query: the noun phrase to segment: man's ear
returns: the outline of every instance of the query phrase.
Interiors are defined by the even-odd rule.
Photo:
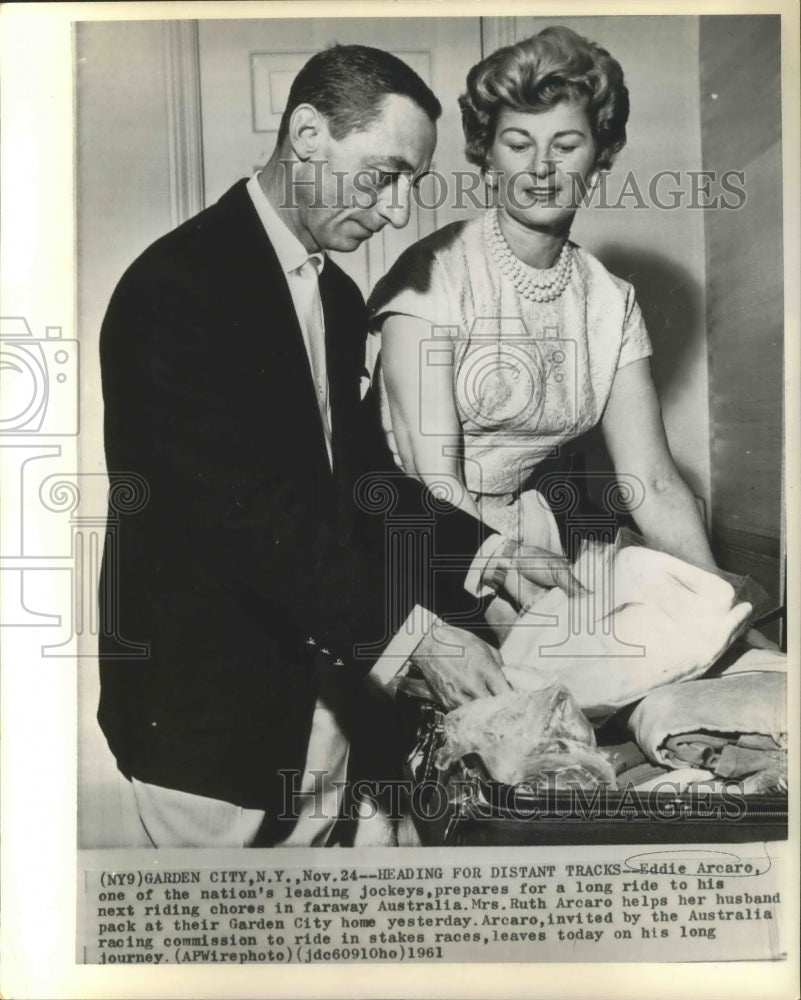
[[[301,104],[294,109],[290,117],[288,137],[294,153],[302,161],[309,160],[317,152],[327,131],[325,120],[311,104]]]

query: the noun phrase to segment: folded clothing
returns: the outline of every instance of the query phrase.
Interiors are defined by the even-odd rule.
[[[740,778],[762,773],[763,778],[749,783],[757,790],[786,787],[786,675],[778,671],[751,671],[683,683],[654,691],[645,697],[631,714],[628,725],[638,744],[649,759],[656,763],[676,768],[692,765],[704,767],[721,777]]]
[[[662,778],[667,774],[672,773],[667,769],[643,760],[642,762],[618,775],[618,783],[620,788],[638,790],[644,785]]]
[[[715,781],[707,770],[689,767],[673,770],[668,770],[650,765],[653,771],[660,772],[650,775],[644,774],[638,777],[636,781],[631,781],[631,790],[641,794],[650,792],[654,792],[666,795],[683,793],[695,788],[708,792],[720,791],[715,786]]]
[[[629,772],[645,762],[645,757],[635,741],[629,741],[623,744],[601,747],[600,751],[610,764],[618,777],[625,772]]]
[[[746,625],[752,608],[748,602],[736,603],[735,590],[729,581],[668,555],[645,547],[585,546],[573,570],[586,589],[582,595],[571,599],[558,587],[546,592],[521,614],[500,647],[504,662],[516,670],[534,669],[546,674],[569,690],[585,713],[595,720],[643,697],[651,690],[704,673]]]
[[[775,744],[769,749],[754,749],[742,746],[739,740],[735,743],[730,743],[724,747],[714,767],[714,771],[718,776],[726,778],[739,778],[762,771],[768,771],[780,773],[786,769],[786,751]]]
[[[663,752],[666,759],[678,766],[690,765],[713,770],[719,761],[722,752],[730,742],[729,738],[701,732],[669,737],[665,742]]]
[[[577,787],[590,788],[602,783],[615,787],[614,769],[596,747],[593,728],[578,708],[569,693],[556,684],[539,690],[507,693],[503,695],[477,699],[459,707],[445,716],[443,727],[443,744],[438,753],[436,765],[444,771],[469,753],[479,754],[491,778],[509,785],[525,784],[529,786],[559,788]]]
[[[744,652],[721,670],[721,674],[732,675],[730,674],[758,671],[777,671],[786,673],[787,667],[787,654],[777,650],[757,648],[747,648]]]

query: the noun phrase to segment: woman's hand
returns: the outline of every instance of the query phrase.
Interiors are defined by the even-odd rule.
[[[750,627],[744,636],[746,643],[753,648],[757,648],[779,652],[781,647],[774,641],[769,639],[756,629]]]
[[[530,603],[540,594],[543,588],[557,587],[566,592],[569,597],[578,597],[587,591],[573,572],[572,565],[566,556],[535,547],[521,544],[503,584],[505,592],[522,607]]]
[[[485,579],[495,585],[518,609],[531,603],[543,590],[558,587],[563,590],[572,598],[587,592],[574,573],[570,562],[564,555],[521,543],[509,542],[497,556],[490,560],[485,572]]]

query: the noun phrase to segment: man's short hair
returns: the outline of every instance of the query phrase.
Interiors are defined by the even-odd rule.
[[[361,45],[340,45],[336,44],[312,56],[300,71],[293,82],[279,128],[278,143],[282,142],[288,133],[290,117],[295,108],[302,104],[312,105],[325,118],[332,137],[337,140],[354,131],[364,131],[379,117],[382,102],[387,95],[396,94],[408,97],[418,105],[433,122],[438,119],[442,111],[440,103],[428,86],[407,64],[389,52]]]

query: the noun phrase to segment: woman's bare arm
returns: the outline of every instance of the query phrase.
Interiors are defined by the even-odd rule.
[[[715,564],[695,498],[676,467],[669,448],[658,397],[651,377],[648,359],[642,359],[625,366],[617,371],[608,403],[602,421],[602,430],[617,473],[636,476],[641,482],[644,490],[644,498],[640,506],[631,513],[649,545],[702,567],[714,570]]]

